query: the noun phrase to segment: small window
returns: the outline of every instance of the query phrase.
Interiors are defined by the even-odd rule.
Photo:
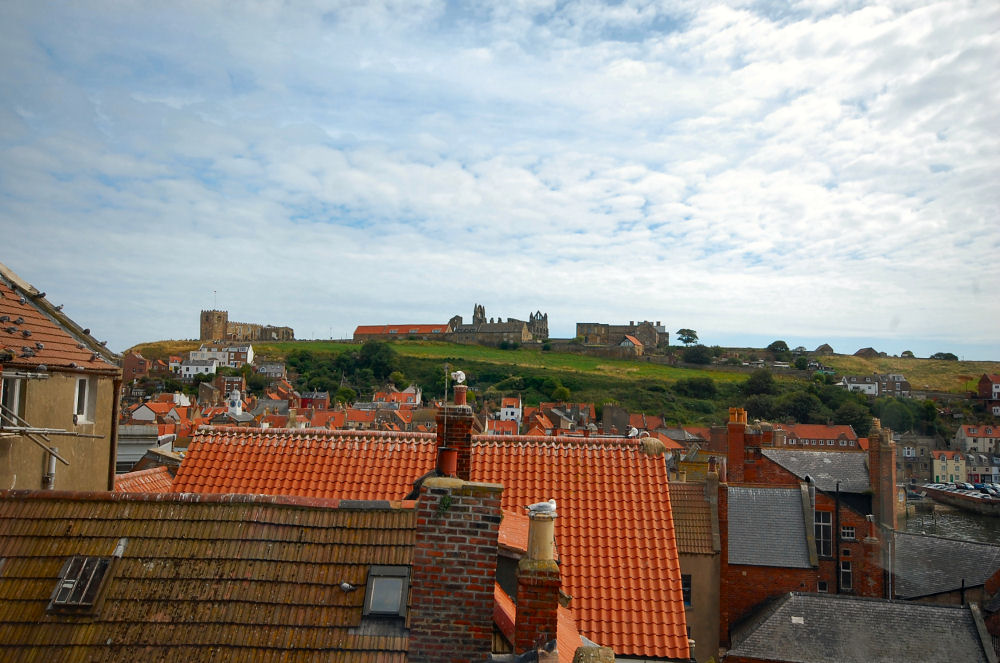
[[[850,557],[851,553],[850,549],[846,548],[843,548],[845,549],[842,549],[842,557]]]
[[[364,609],[364,615],[395,615],[404,616],[406,612],[406,599],[408,587],[409,568],[401,566],[374,566],[370,569],[367,581]]]
[[[0,415],[0,426],[6,425],[11,426],[15,426],[19,425],[18,418],[23,415],[23,409],[22,405],[23,397],[23,380],[15,378],[3,378],[0,384]]]
[[[49,611],[64,610],[85,610],[93,608],[106,574],[111,562],[111,558],[103,557],[94,557],[74,556],[65,563],[60,573],[59,581],[53,593],[48,607]]]
[[[828,583],[825,581],[818,581],[817,586],[817,592],[824,593],[828,592]]]
[[[684,605],[690,607],[692,604],[692,576],[689,574],[682,574],[682,592]]]
[[[92,423],[94,420],[94,411],[96,399],[96,392],[94,382],[92,378],[82,377],[77,379],[74,409],[74,423]]]
[[[842,561],[840,567],[841,590],[852,590],[853,586],[852,581],[853,581],[852,564],[850,561]]]
[[[841,531],[841,538],[845,540],[855,540],[855,528],[852,526],[842,526]]]

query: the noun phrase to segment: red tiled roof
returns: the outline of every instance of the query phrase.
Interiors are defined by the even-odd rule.
[[[506,408],[519,408],[521,404],[519,397],[504,397],[501,402],[501,407]]]
[[[172,477],[166,467],[160,466],[153,468],[119,475],[115,476],[114,492],[159,493],[172,493]]]
[[[664,458],[644,454],[642,440],[512,436],[473,436],[472,480],[503,484],[502,507],[511,511],[544,499],[555,498],[559,506],[556,533],[562,560],[564,590],[574,597],[573,608],[581,632],[600,644],[612,647],[617,654],[686,658],[688,651],[678,558]],[[257,493],[347,499],[401,499],[411,491],[413,481],[435,467],[437,436],[425,434],[357,431],[227,429],[208,427],[199,430],[174,481],[175,492],[230,493]]]
[[[511,420],[507,421],[495,420],[490,420],[488,424],[488,433],[496,435],[516,435],[518,432],[518,426],[516,421]]]
[[[346,413],[342,410],[327,410],[323,411],[317,411],[311,419],[311,426],[317,428],[338,428],[344,424],[346,417]]]
[[[843,435],[845,439],[852,440],[856,440],[857,436],[852,427],[848,425],[797,424],[780,424],[781,428],[801,439],[821,439],[826,440],[830,439],[837,440]]]
[[[351,408],[347,410],[346,417],[346,422],[374,422],[376,413],[374,410],[366,410]]]
[[[681,429],[692,435],[698,436],[707,441],[711,439],[711,429],[708,427],[685,426]]]
[[[510,596],[502,589],[498,583],[494,584],[494,613],[493,618],[496,625],[509,642],[513,642],[515,633],[516,606]]]
[[[0,351],[8,350],[14,357],[5,364],[9,367],[23,367],[29,370],[41,365],[51,368],[73,368],[99,370],[108,373],[121,371],[113,362],[115,355],[98,344],[94,338],[46,300],[43,293],[21,279],[0,262],[0,318],[7,318],[0,322]]]
[[[355,330],[354,335],[384,335],[393,334],[401,336],[405,336],[408,334],[427,334],[434,333],[436,329],[438,334],[443,334],[447,332],[448,328],[448,324],[404,324],[402,325],[359,325]]]
[[[527,552],[530,520],[528,516],[513,510],[505,510],[499,527],[498,544],[512,550],[523,552]]]
[[[643,343],[633,336],[629,335],[625,335],[624,338],[628,340],[631,344],[639,348],[644,347]]]

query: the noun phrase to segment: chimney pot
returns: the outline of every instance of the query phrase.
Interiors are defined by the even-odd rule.
[[[454,386],[454,405],[466,405],[467,401],[467,385],[461,384]]]
[[[446,447],[439,447],[439,453],[437,467],[437,471],[444,476],[453,477],[457,475],[457,467],[458,453],[457,449]]]

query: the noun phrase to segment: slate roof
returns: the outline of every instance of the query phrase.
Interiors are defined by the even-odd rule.
[[[666,469],[662,456],[645,455],[641,440],[518,436],[473,436],[471,480],[503,484],[502,508],[518,510],[531,503],[554,497],[559,505],[555,530],[562,562],[564,591],[573,596],[573,610],[580,633],[623,656],[638,654],[654,657],[688,658],[688,650],[679,566]],[[347,499],[400,499],[410,493],[413,481],[435,467],[438,444],[434,434],[360,431],[225,429],[200,428],[175,479],[174,491],[213,493],[264,493]]]
[[[867,464],[868,454],[856,452],[831,453],[823,451],[805,451],[764,448],[762,454],[802,479],[809,475],[815,482],[817,488],[825,492],[835,492],[837,479],[841,480],[840,491],[848,493],[863,493],[870,490],[869,472]]]
[[[793,661],[797,663],[912,663],[917,660],[923,663],[988,663],[987,657],[971,611],[967,608],[823,594],[806,594],[790,593],[767,605],[735,631],[728,656],[770,661]]]
[[[705,483],[683,483],[674,481],[670,483],[669,488],[678,550],[680,554],[712,554],[718,552],[713,543],[713,531],[711,509],[705,494]]]
[[[989,577],[1000,568],[1000,545],[995,545],[926,535],[895,532],[895,565],[895,594],[901,598],[909,599],[961,589],[963,578],[967,588],[984,584]]]
[[[8,353],[13,356],[3,364],[9,369],[19,368],[32,371],[42,364],[51,369],[80,369],[103,372],[108,374],[121,373],[116,363],[119,357],[101,345],[89,332],[70,319],[45,298],[43,293],[23,280],[0,262],[0,357]]]
[[[344,581],[364,588],[369,564],[411,565],[415,531],[414,509],[397,502],[365,505],[263,496],[204,496],[10,491],[0,493],[0,558],[5,559],[0,581],[0,660],[126,661],[144,659],[167,662],[203,660],[405,662],[408,642],[402,629],[372,634],[359,627],[365,591],[342,592],[337,585]],[[94,618],[65,618],[45,613],[63,564],[71,555],[110,556],[122,536],[128,538],[124,553],[111,569],[104,604]]]
[[[798,489],[728,486],[728,564],[795,568],[812,568],[803,513],[801,491]]]
[[[152,468],[116,475],[114,482],[114,491],[119,492],[160,493],[171,493],[173,478],[165,465]]]

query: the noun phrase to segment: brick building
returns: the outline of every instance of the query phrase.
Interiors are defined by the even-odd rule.
[[[605,323],[576,323],[576,336],[588,345],[618,345],[628,336],[634,337],[647,350],[662,348],[669,345],[669,333],[662,325],[660,321],[654,323],[649,321],[631,321],[626,325],[616,325]]]
[[[874,422],[867,453],[828,453],[773,448],[773,427],[765,425],[748,426],[745,410],[732,409],[728,426],[727,485],[720,487],[719,512],[722,540],[720,639],[729,643],[730,627],[747,617],[760,602],[787,592],[815,591],[882,598],[887,592],[888,547],[879,526],[896,529],[895,452],[891,433]]]

